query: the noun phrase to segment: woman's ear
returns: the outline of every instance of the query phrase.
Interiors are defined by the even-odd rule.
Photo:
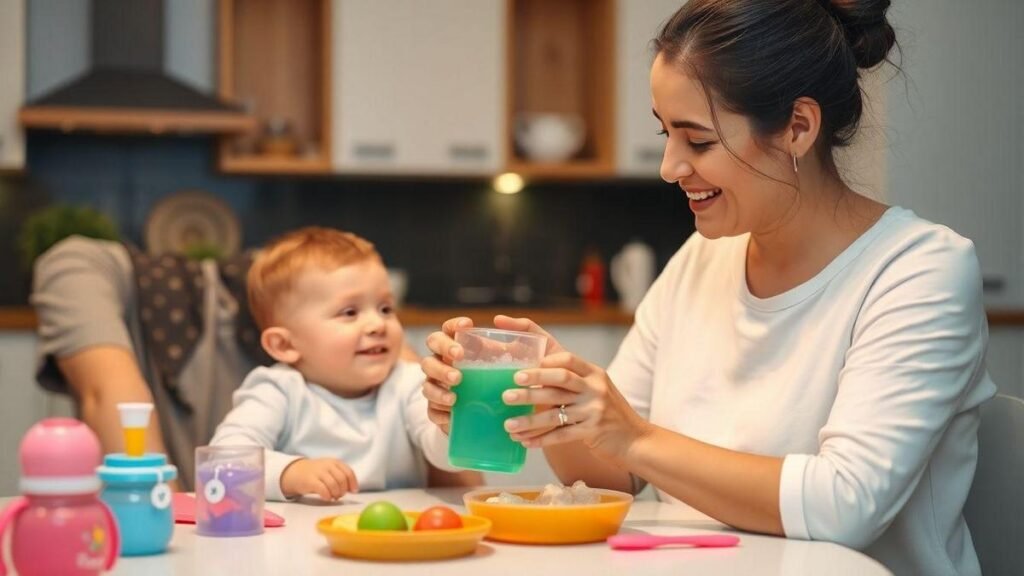
[[[261,334],[261,344],[264,350],[276,361],[287,364],[293,364],[297,362],[301,359],[301,354],[292,345],[290,332],[286,328],[280,327],[271,327],[264,330]]]
[[[787,148],[789,155],[800,158],[812,150],[821,130],[821,109],[819,104],[813,99],[806,97],[800,97],[795,101],[789,126],[786,132]]]

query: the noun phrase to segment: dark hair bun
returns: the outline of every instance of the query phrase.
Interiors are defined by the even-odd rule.
[[[822,4],[835,16],[843,28],[846,38],[852,48],[858,68],[871,68],[886,60],[888,54],[896,42],[895,32],[885,15],[890,6],[890,0],[822,0]]]

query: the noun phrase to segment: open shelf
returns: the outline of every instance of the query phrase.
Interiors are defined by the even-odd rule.
[[[508,0],[508,68],[507,169],[529,176],[557,178],[594,177],[610,175],[614,172],[615,127],[614,84],[615,55],[614,0]],[[582,147],[568,159],[553,161],[538,161],[519,140],[517,133],[525,120],[540,114],[557,115],[567,123],[581,122],[584,132]]]
[[[258,120],[258,128],[243,135],[226,137],[221,140],[219,156],[221,170],[235,173],[327,173],[331,167],[330,133],[331,0],[220,0],[219,31],[219,88],[222,96],[239,104]]]

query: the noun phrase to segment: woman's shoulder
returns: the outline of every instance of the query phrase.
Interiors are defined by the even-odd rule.
[[[959,268],[966,266],[977,267],[977,258],[974,243],[947,226],[929,221],[916,215],[912,210],[893,206],[885,215],[887,222],[876,245],[878,250],[888,257],[891,264],[907,264],[917,268],[924,264],[941,265]]]
[[[58,242],[40,256],[36,261],[35,266],[38,271],[45,271],[55,268],[63,268],[68,264],[73,264],[83,269],[100,269],[109,271],[110,268],[117,268],[127,273],[131,268],[130,258],[126,247],[120,242],[90,238],[77,235],[73,235]]]
[[[981,289],[981,271],[973,242],[944,225],[932,222],[918,216],[908,209],[893,207],[884,215],[888,221],[871,248],[876,269],[874,287],[876,293],[891,290],[920,290],[926,292],[938,291],[952,296],[956,295],[971,299],[980,299]]]

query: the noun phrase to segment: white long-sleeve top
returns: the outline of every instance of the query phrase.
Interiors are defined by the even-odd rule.
[[[982,302],[980,272],[972,243],[947,228],[920,219],[908,210],[894,207],[813,279],[779,295],[763,299],[750,294],[744,270],[748,235],[709,241],[695,233],[671,260],[638,309],[636,319],[609,370],[610,377],[639,412],[655,424],[715,445],[748,453],[784,457],[779,500],[786,537],[831,541],[865,551],[898,574],[980,574],[980,568],[961,512],[976,469],[978,406],[996,391],[983,366],[988,334]]]
[[[281,474],[288,465],[300,458],[337,458],[352,467],[362,492],[425,486],[426,472],[423,456],[434,466],[449,471],[456,470],[447,461],[447,437],[427,418],[427,403],[422,394],[423,373],[417,364],[399,361],[385,382],[370,394],[353,399],[339,397],[321,386],[306,381],[300,372],[284,364],[257,368],[251,371],[233,397],[234,406],[216,430],[210,445],[257,445],[265,448],[265,495],[270,500],[285,500],[280,483]]]

